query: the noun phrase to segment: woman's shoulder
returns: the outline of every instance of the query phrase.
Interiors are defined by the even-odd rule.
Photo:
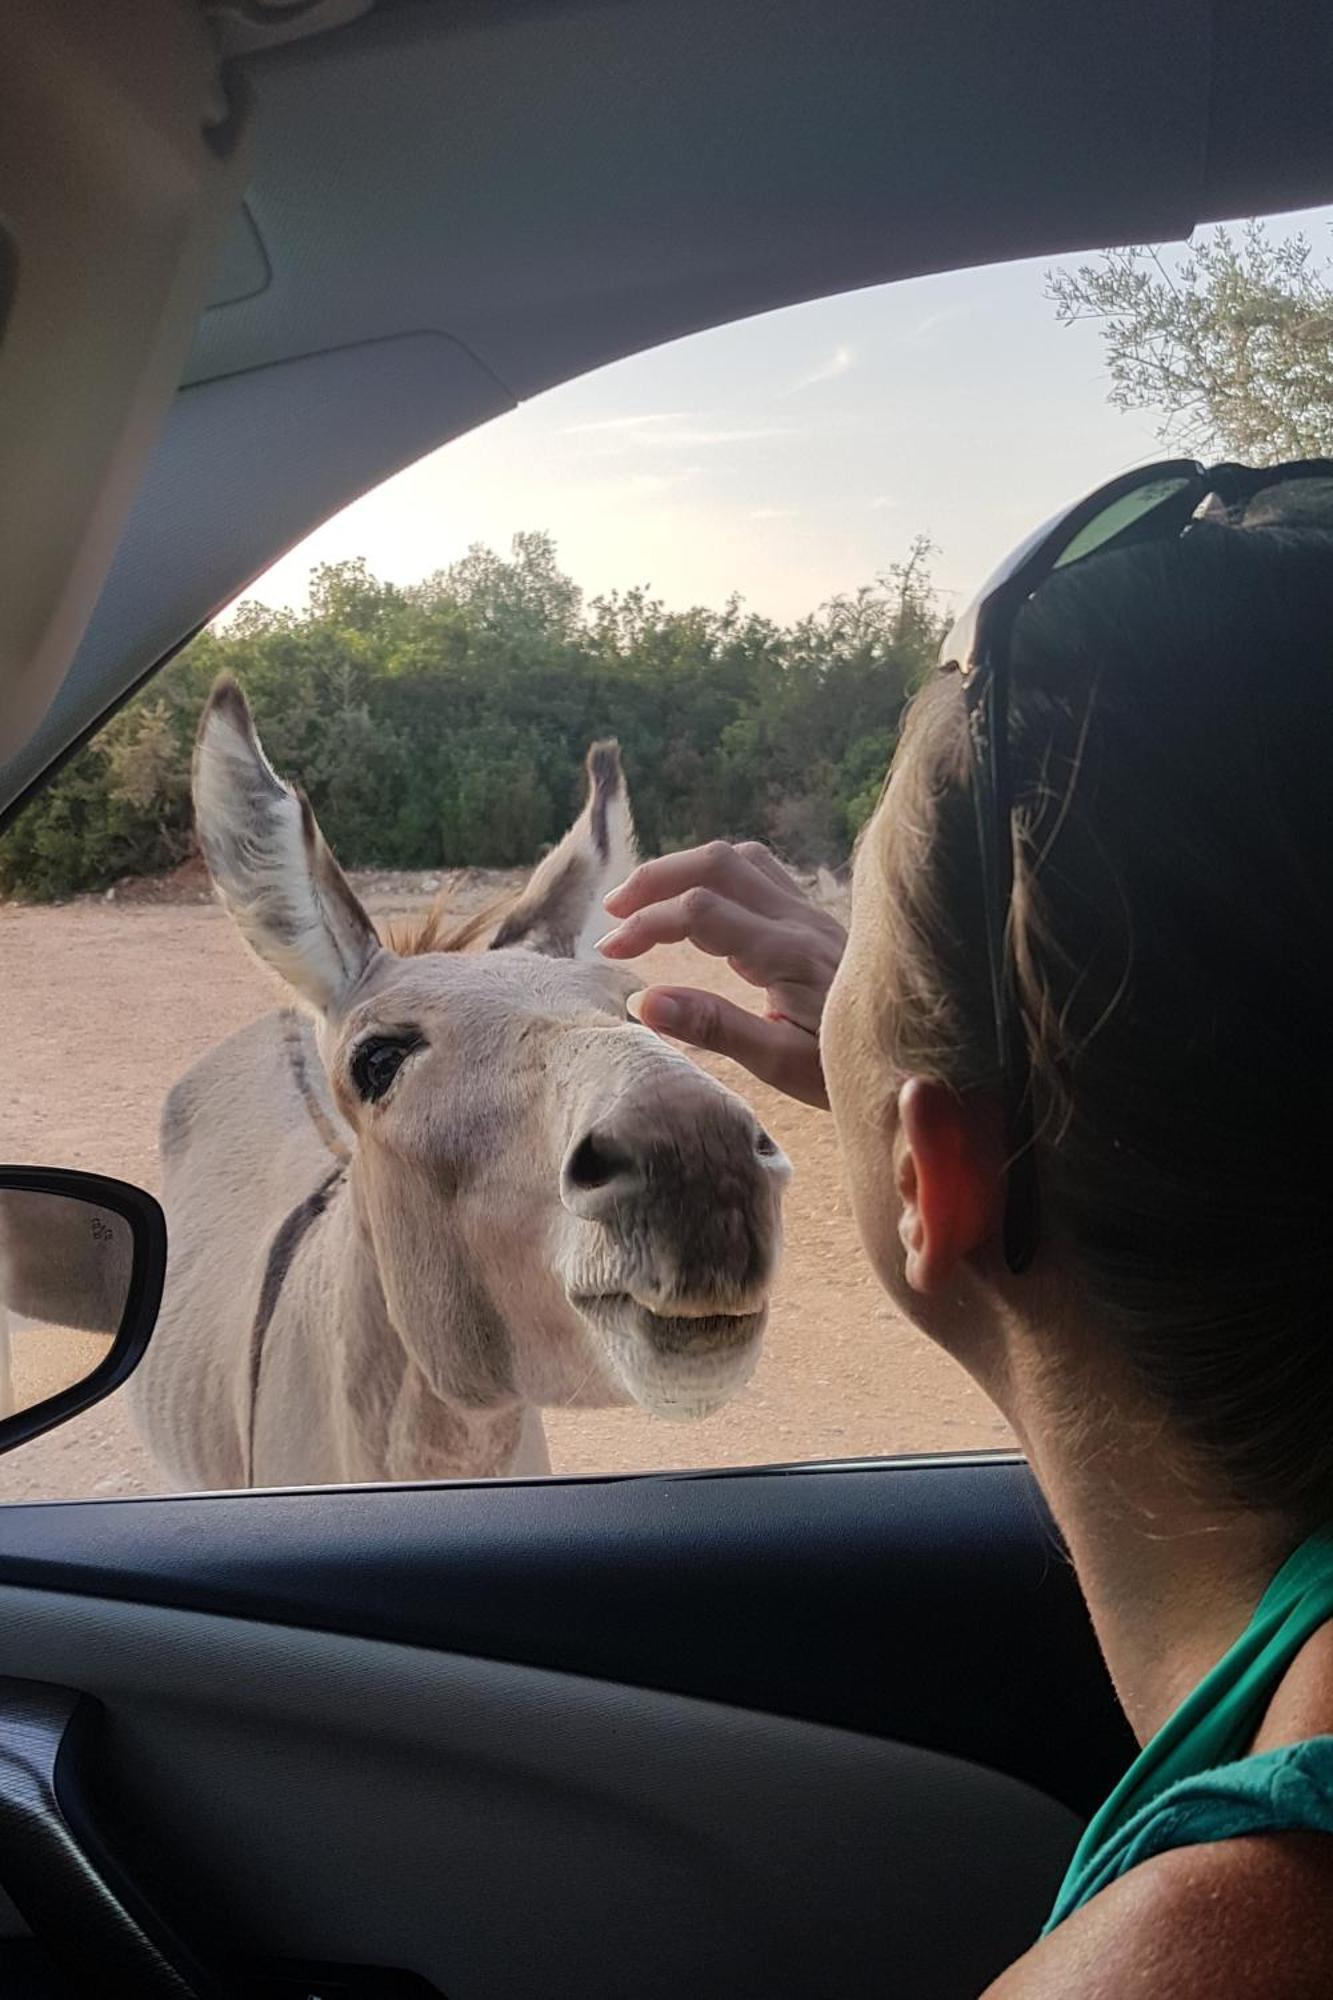
[[[1215,2000],[1327,2000],[1333,1981],[1333,1834],[1302,1831],[1245,1836],[1171,1849],[1131,1869],[1044,1939],[988,1988],[984,2000],[1063,2000],[1075,1992],[1084,2000],[1136,2000],[1145,1994],[1198,1993]]]

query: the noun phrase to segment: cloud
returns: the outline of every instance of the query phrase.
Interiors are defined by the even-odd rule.
[[[624,415],[565,426],[560,435],[572,436],[633,431],[659,425],[674,424],[684,421],[683,412],[651,412],[649,413]]]
[[[835,379],[845,374],[854,366],[856,358],[854,350],[845,343],[838,345],[827,359],[788,385],[780,394],[788,396]]]
[[[791,519],[798,518],[798,509],[791,507],[765,506],[749,510],[747,519],[758,522]]]
[[[884,494],[875,495],[869,502],[868,507],[870,511],[898,510],[902,503],[894,497]]]
[[[739,427],[735,428],[704,428],[661,435],[650,440],[663,445],[690,447],[699,446],[705,447],[745,443],[789,436],[793,433],[784,427]]]
[[[623,452],[631,449],[659,451],[707,449],[748,443],[793,435],[789,429],[776,426],[756,426],[706,422],[676,412],[619,417],[567,427],[562,435],[596,437],[606,452]]]
[[[945,325],[973,315],[975,308],[974,302],[959,302],[929,313],[918,322],[908,337],[911,342],[920,342]]]

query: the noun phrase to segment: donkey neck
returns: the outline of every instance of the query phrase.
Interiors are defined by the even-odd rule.
[[[304,1423],[319,1408],[325,1433],[319,1456],[329,1462],[328,1478],[351,1481],[480,1478],[547,1469],[539,1417],[513,1397],[479,1408],[443,1392],[420,1359],[427,1330],[446,1356],[449,1342],[466,1333],[445,1316],[435,1328],[399,1328],[390,1309],[369,1222],[359,1166],[354,1156],[341,1179],[331,1186],[285,1277],[257,1374],[257,1433],[262,1439],[265,1402],[276,1398],[286,1423]],[[263,1479],[262,1447],[255,1477]]]

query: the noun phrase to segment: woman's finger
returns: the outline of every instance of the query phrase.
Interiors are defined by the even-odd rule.
[[[806,900],[805,892],[792,874],[764,844],[757,841],[747,840],[736,844],[734,851],[738,857],[768,876],[776,886],[786,890],[797,899]]]
[[[645,862],[605,898],[604,906],[612,916],[625,918],[655,903],[671,901],[694,890],[709,891],[758,914],[774,917],[784,914],[801,893],[774,861],[766,855],[767,866],[727,843],[719,841]],[[747,843],[747,848],[758,848],[758,843]]]
[[[708,888],[695,886],[667,901],[656,901],[635,913],[598,942],[597,950],[605,957],[618,960],[636,957],[656,946],[689,941],[710,956],[732,958],[753,983],[793,982],[812,975],[813,968],[803,928],[758,915]]]
[[[629,1011],[647,1027],[691,1046],[726,1056],[769,1085],[802,1102],[822,1109],[828,1105],[816,1035],[785,1020],[773,1020],[756,1015],[717,995],[690,988],[651,987],[631,996]]]

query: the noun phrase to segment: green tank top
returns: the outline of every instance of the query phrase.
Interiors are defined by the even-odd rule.
[[[1150,1741],[1088,1825],[1071,1862],[1043,1936],[1138,1863],[1169,1849],[1258,1833],[1300,1831],[1333,1832],[1333,1734],[1253,1755],[1244,1755],[1287,1668],[1310,1636],[1333,1616],[1333,1526],[1306,1540],[1277,1572],[1242,1635]]]

